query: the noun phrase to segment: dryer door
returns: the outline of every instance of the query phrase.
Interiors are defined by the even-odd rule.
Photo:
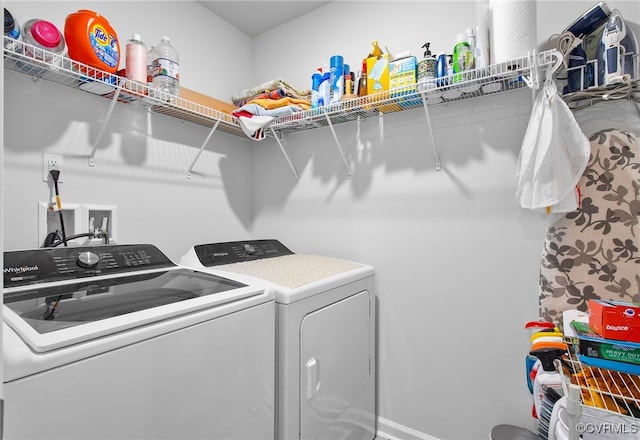
[[[350,407],[368,386],[371,370],[370,333],[370,294],[366,290],[308,314],[303,320],[300,329],[301,376],[300,381],[300,439],[341,438],[349,438],[345,431],[349,432]]]

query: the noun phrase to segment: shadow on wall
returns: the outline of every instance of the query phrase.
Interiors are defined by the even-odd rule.
[[[35,80],[13,72],[5,72],[5,98],[4,128],[5,166],[41,169],[41,162],[34,163],[32,155],[48,152],[64,155],[66,170],[88,179],[95,177],[116,178],[121,181],[169,183],[187,188],[200,187],[223,190],[238,219],[247,229],[251,222],[247,206],[247,191],[250,191],[246,178],[250,163],[249,148],[245,139],[218,132],[213,135],[188,178],[187,173],[209,132],[209,128],[148,112],[144,109],[118,103],[95,149],[95,167],[88,166],[88,161],[107,114],[111,100],[91,96],[87,93]]]
[[[284,145],[301,180],[313,179],[330,188],[327,193],[327,201],[347,185],[352,197],[358,199],[366,196],[379,174],[391,175],[409,170],[416,174],[428,175],[436,172],[436,159],[428,128],[424,110],[415,109],[333,126],[342,147],[349,169],[345,165],[329,128],[318,128],[286,136]],[[484,161],[487,149],[508,152],[517,158],[532,109],[531,91],[526,87],[518,91],[429,107],[435,141],[443,172],[464,192],[468,191],[449,169]],[[261,167],[273,167],[268,172],[281,177],[269,189],[268,197],[256,197],[257,213],[264,209],[282,206],[298,183],[281,155],[273,160],[261,155],[278,155],[276,141],[266,140],[270,147],[255,152]]]

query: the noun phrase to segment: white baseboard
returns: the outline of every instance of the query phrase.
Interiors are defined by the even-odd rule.
[[[380,417],[377,417],[377,425],[376,440],[440,440],[437,438],[426,434],[400,424]]]

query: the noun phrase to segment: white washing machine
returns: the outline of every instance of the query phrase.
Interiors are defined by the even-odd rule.
[[[249,283],[262,283],[276,295],[277,332],[276,439],[326,440],[369,440],[375,438],[375,315],[374,268],[368,265],[326,257],[293,253],[275,239],[195,245],[181,260],[180,264],[226,276],[233,275]]]
[[[4,253],[4,300],[3,345],[5,414],[3,439],[252,439],[274,439],[275,391],[275,304],[273,294],[262,288],[236,280],[177,266],[153,245],[106,245],[10,251]]]

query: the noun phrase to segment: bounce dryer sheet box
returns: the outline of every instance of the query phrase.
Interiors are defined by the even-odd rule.
[[[640,343],[613,340],[601,338],[585,323],[575,321],[571,323],[577,334],[578,344],[578,354],[579,358],[584,364],[616,370],[636,374],[640,374]]]
[[[626,302],[607,300],[589,300],[589,327],[596,333],[603,338],[621,341],[640,342],[640,304]]]

